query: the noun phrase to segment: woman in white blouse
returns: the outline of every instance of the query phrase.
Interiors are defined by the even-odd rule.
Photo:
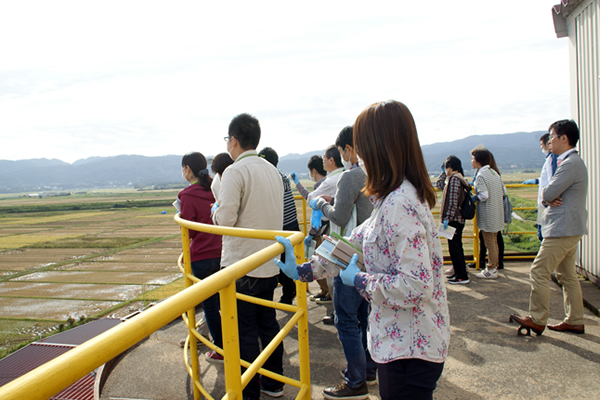
[[[277,264],[289,277],[306,281],[339,274],[346,285],[355,286],[361,295],[370,302],[368,337],[369,352],[378,365],[380,395],[382,399],[430,399],[441,374],[449,346],[450,328],[449,314],[443,276],[443,257],[439,238],[431,209],[435,204],[435,194],[426,169],[413,117],[405,105],[393,100],[371,105],[361,112],[354,125],[354,144],[367,175],[365,193],[371,197],[375,209],[369,219],[355,229],[348,240],[363,251],[365,271],[358,270],[355,256],[344,270],[316,255],[311,261],[295,266],[292,246],[288,239],[277,238],[285,246],[287,264]],[[324,391],[325,398],[344,398],[344,388],[335,387],[331,397]],[[361,394],[346,393],[354,398],[367,398]]]

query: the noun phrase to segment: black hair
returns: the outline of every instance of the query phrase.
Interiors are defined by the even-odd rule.
[[[333,158],[336,167],[339,168],[343,167],[343,165],[341,161],[341,156],[339,152],[339,151],[335,145],[330,145],[325,151],[325,156],[328,158]]]
[[[335,146],[340,147],[345,150],[346,146],[346,145],[350,145],[353,149],[354,148],[353,137],[353,127],[351,126],[345,126],[340,132],[337,137],[335,142]]]
[[[488,150],[481,146],[479,146],[475,148],[470,152],[474,158],[481,166],[485,166],[490,164],[490,154],[491,154]]]
[[[265,159],[274,166],[277,167],[279,158],[277,153],[273,148],[269,147],[265,147],[257,154],[261,157]]]
[[[252,150],[256,149],[260,141],[261,131],[259,121],[253,116],[246,113],[242,113],[232,119],[230,123],[228,133],[237,139],[240,145],[243,150]]]
[[[553,129],[558,136],[566,135],[571,146],[575,147],[580,137],[580,133],[576,123],[572,120],[565,120],[567,119],[557,121],[551,124],[548,130],[552,133]]]
[[[444,166],[460,173],[464,176],[464,172],[462,166],[461,160],[457,157],[453,155],[449,155],[444,162]]]
[[[202,154],[198,152],[190,152],[183,156],[182,161],[182,167],[188,166],[191,170],[194,176],[198,178],[198,184],[204,188],[210,190],[212,179],[208,173],[207,164],[206,158]]]
[[[327,175],[327,172],[324,170],[323,165],[323,159],[320,155],[315,155],[310,158],[307,166],[309,170],[315,169],[319,174],[323,176]]]
[[[545,147],[548,143],[550,134],[548,133],[544,133],[539,139],[544,145]]]
[[[222,175],[224,171],[229,165],[233,164],[234,161],[228,153],[224,152],[225,153],[220,153],[215,156],[212,161],[211,168],[214,174]]]

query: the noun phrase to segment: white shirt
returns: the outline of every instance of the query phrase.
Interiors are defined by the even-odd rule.
[[[336,191],[337,187],[337,183],[341,175],[344,170],[343,168],[338,168],[327,175],[325,180],[317,189],[312,192],[308,194],[307,201],[309,201],[314,198],[320,196],[324,195],[335,196]]]
[[[265,160],[257,156],[256,150],[250,150],[241,154],[223,173],[219,193],[219,207],[214,213],[212,218],[215,225],[266,230],[281,230],[283,225],[283,184],[280,174],[274,166]],[[223,247],[221,261],[222,267],[227,267],[271,245],[275,241],[223,236]],[[246,275],[257,278],[266,278],[275,276],[279,274],[279,269],[273,261],[269,261]]]

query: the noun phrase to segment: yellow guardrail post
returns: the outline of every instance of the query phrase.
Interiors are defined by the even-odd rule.
[[[239,335],[237,312],[236,281],[233,281],[224,289],[220,292],[221,306],[221,320],[222,324],[225,378],[227,397],[232,400],[242,397],[242,386],[240,362]]]
[[[480,264],[479,253],[480,249],[479,236],[479,229],[477,225],[477,219],[476,214],[473,220],[473,231],[474,235],[473,248],[473,259],[476,265],[476,270],[480,270]]]
[[[310,379],[309,348],[308,335],[308,324],[307,315],[305,314],[298,322],[298,344],[300,364],[300,376],[301,390],[306,391],[304,396],[298,396],[307,400],[311,400]],[[307,282],[296,281],[297,305],[299,309],[307,310],[307,298],[306,294],[307,290]],[[304,258],[304,245],[303,241],[294,247],[296,262],[301,263]],[[305,201],[303,205],[307,205]]]
[[[195,307],[187,311],[188,322],[190,354],[192,355],[190,359],[192,367],[192,380],[199,380],[199,364],[197,354],[197,342],[195,337],[191,331],[195,329],[196,322],[195,315]],[[190,287],[195,283],[189,278],[192,274],[189,229],[185,227],[181,226],[182,246],[184,265],[184,279],[186,288]],[[196,386],[192,384],[194,393],[194,400],[200,400],[200,392]]]

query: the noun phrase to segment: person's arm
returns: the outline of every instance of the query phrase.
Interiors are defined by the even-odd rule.
[[[301,196],[306,200],[310,192],[299,182],[296,184],[296,188]]]
[[[576,181],[575,168],[565,160],[558,168],[548,184],[542,191],[542,200],[549,204],[559,197]],[[568,165],[564,165],[566,161]]]
[[[221,184],[219,192],[219,206],[212,216],[213,223],[216,225],[225,226],[235,226],[238,219],[238,214],[240,207],[242,195],[243,179],[239,171],[227,167],[221,178]]]
[[[337,190],[334,197],[335,199],[335,206],[329,203],[323,198],[319,199],[317,205],[319,209],[323,212],[323,215],[335,224],[339,226],[345,226],[348,222],[352,214],[353,207],[357,200],[359,195],[362,195],[360,191],[364,186],[364,181],[359,183],[358,181],[355,182],[357,175],[352,176],[349,172],[346,172],[341,175],[337,185]]]
[[[436,186],[439,190],[443,191],[445,187],[445,181],[447,177],[445,171],[442,171],[438,178],[436,182]]]
[[[180,216],[184,219],[189,221],[198,222],[198,215],[196,210],[193,206],[193,201],[194,201],[193,197],[185,194],[181,194],[179,198],[181,207]],[[190,240],[194,238],[198,232],[190,229],[189,232]]]
[[[370,254],[387,255],[383,257],[377,256],[374,262],[380,262],[379,269],[388,272],[384,273],[371,274],[364,272],[357,273],[354,280],[355,287],[365,299],[376,304],[384,305],[388,308],[411,308],[431,298],[434,293],[441,289],[433,287],[433,266],[430,259],[431,250],[429,246],[434,246],[434,240],[428,236],[421,218],[427,218],[427,214],[422,213],[416,205],[403,198],[401,203],[394,207],[389,207],[388,212],[383,214],[382,228],[376,232],[376,238],[371,242],[363,242],[363,249],[366,258]]]
[[[475,195],[479,201],[484,202],[488,199],[489,195],[489,192],[486,184],[482,176],[482,174],[478,174],[475,181],[475,185],[476,195]]]

